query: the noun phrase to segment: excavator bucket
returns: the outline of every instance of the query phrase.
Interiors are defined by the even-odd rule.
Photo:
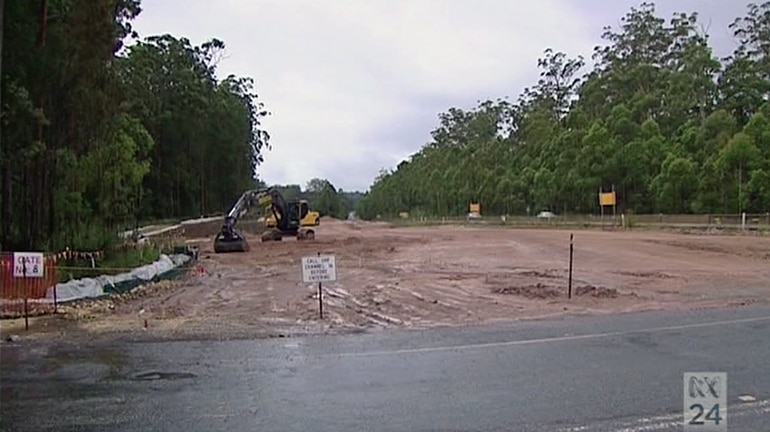
[[[215,238],[214,245],[214,252],[217,253],[246,252],[250,251],[250,246],[245,238],[241,236],[237,236],[232,238],[226,238],[220,235]]]

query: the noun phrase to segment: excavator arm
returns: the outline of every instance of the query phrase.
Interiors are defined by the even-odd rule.
[[[278,195],[280,203],[280,193],[276,190],[272,188],[263,188],[259,189],[249,190],[243,193],[225,216],[223,225],[214,242],[214,247],[215,253],[236,252],[245,252],[250,249],[245,237],[241,233],[236,230],[236,225],[241,218],[248,213],[252,206],[258,206],[263,207],[272,202],[274,194]],[[280,213],[280,208],[277,212],[274,208],[273,212]]]
[[[250,250],[248,243],[243,235],[235,229],[240,218],[247,214],[252,207],[264,208],[269,205],[276,222],[276,228],[263,233],[261,241],[281,240],[284,235],[292,235],[301,240],[314,237],[313,233],[300,229],[299,214],[292,214],[292,212],[297,213],[296,209],[287,208],[286,202],[278,189],[271,187],[246,191],[239,198],[225,217],[224,223],[214,242],[214,253],[237,252],[245,252]]]

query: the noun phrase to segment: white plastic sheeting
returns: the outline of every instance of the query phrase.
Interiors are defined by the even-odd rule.
[[[135,269],[130,272],[114,275],[105,275],[92,278],[85,278],[57,284],[55,288],[57,302],[66,302],[86,298],[94,298],[103,296],[105,293],[104,287],[115,287],[116,284],[132,280],[149,281],[157,276],[184,264],[192,258],[184,254],[169,255],[161,254],[158,260],[153,263]],[[54,296],[53,287],[48,290],[47,297],[48,301],[53,302]]]
[[[194,219],[183,220],[173,225],[155,225],[147,226],[118,233],[119,237],[127,239],[136,235],[140,242],[146,241],[149,237],[157,236],[168,232],[172,232],[187,226],[208,223],[216,221],[223,220],[223,216],[213,216],[209,217],[202,217]]]
[[[184,220],[179,223],[180,226],[189,225],[199,224],[212,222],[220,220],[223,220],[224,216],[214,216],[210,217],[204,217],[193,219]]]

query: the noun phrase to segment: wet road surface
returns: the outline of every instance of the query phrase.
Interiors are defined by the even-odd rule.
[[[436,329],[425,331],[394,331],[342,336],[241,341],[126,342],[54,345],[23,341],[2,346],[0,428],[4,431],[117,431],[154,430],[196,432],[219,431],[563,431],[682,431],[682,374],[687,371],[720,371],[728,373],[728,431],[767,431],[770,410],[770,307],[754,307],[716,311],[660,312],[534,321],[478,327]],[[757,399],[747,403],[737,399],[744,394]]]

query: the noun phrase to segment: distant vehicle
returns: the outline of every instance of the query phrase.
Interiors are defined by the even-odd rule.
[[[555,218],[556,216],[555,214],[549,211],[541,211],[537,216],[537,218],[548,219]]]

